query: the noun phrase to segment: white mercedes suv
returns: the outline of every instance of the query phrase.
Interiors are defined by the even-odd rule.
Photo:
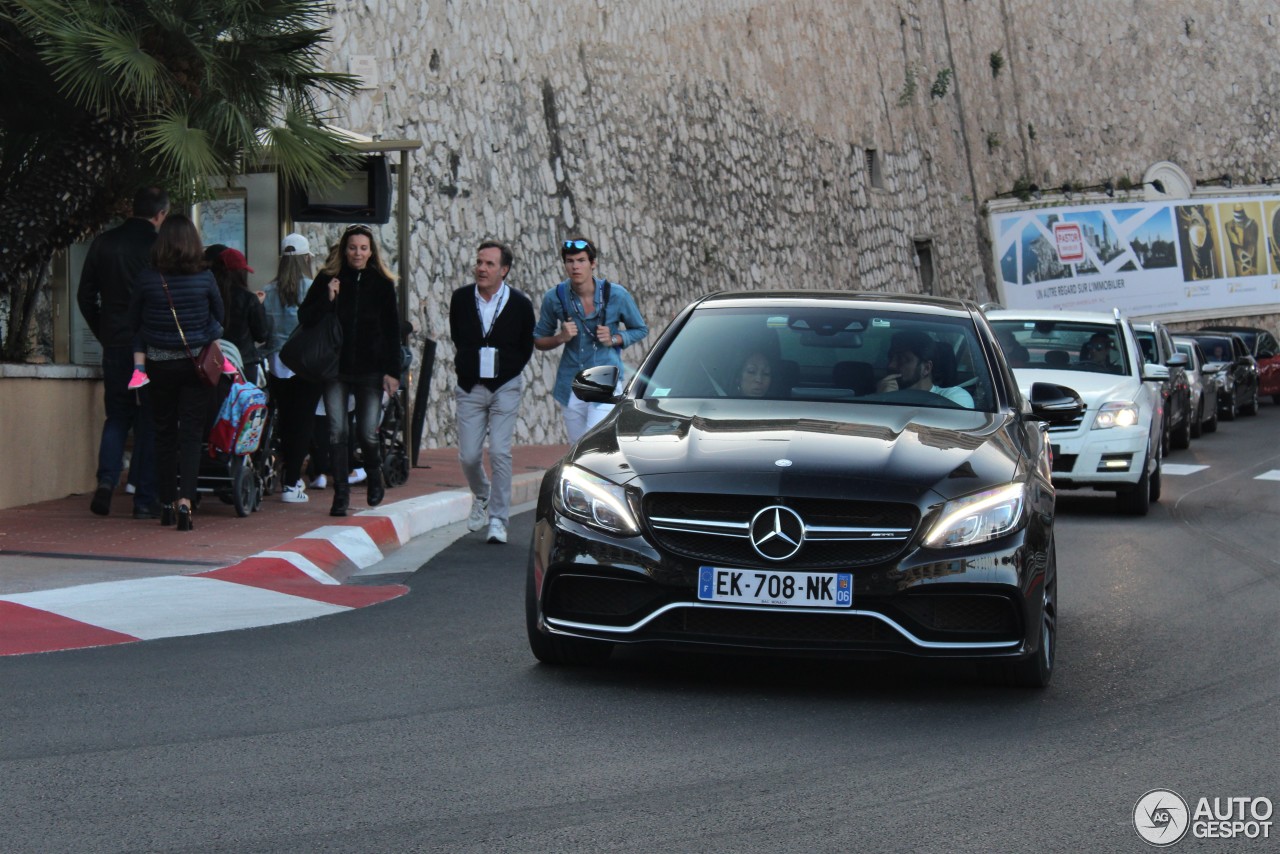
[[[1147,515],[1150,503],[1159,499],[1161,488],[1162,433],[1164,416],[1161,384],[1169,378],[1169,367],[1146,363],[1130,322],[1118,313],[996,309],[985,312],[1025,397],[1034,382],[1049,382],[1075,390],[1087,406],[1080,420],[1051,425],[1048,430],[1052,453],[1052,480],[1058,488],[1115,491],[1120,509],[1135,515]]]

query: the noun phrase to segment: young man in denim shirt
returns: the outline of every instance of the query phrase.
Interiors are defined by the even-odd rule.
[[[648,336],[648,329],[630,293],[619,284],[595,278],[597,250],[590,240],[579,237],[565,240],[560,249],[567,278],[544,295],[534,336],[536,349],[545,351],[564,346],[554,388],[554,397],[560,405],[570,443],[576,442],[587,430],[603,420],[612,407],[606,404],[589,404],[572,395],[571,386],[574,375],[585,368],[611,364],[619,368],[619,391],[623,367],[620,351]]]

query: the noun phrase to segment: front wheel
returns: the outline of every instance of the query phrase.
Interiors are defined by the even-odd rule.
[[[1129,515],[1140,516],[1148,515],[1152,498],[1152,485],[1147,466],[1147,460],[1145,457],[1142,462],[1142,473],[1138,482],[1129,490],[1117,493],[1117,502],[1121,510]]]
[[[1256,386],[1252,393],[1251,400],[1242,410],[1243,414],[1253,416],[1259,415],[1259,396]]]
[[[1021,688],[1042,689],[1048,686],[1052,678],[1056,656],[1056,574],[1045,583],[1040,611],[1041,627],[1039,648],[1036,653],[1011,665],[1011,677],[1014,685]],[[1055,566],[1056,562],[1051,551],[1050,564],[1051,569]]]
[[[1193,434],[1192,433],[1191,421],[1193,416],[1188,407],[1181,426],[1175,431],[1172,437],[1172,446],[1176,449],[1185,449],[1189,448]]]

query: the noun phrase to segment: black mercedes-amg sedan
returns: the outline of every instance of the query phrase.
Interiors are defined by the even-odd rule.
[[[589,368],[575,378],[575,394],[587,401],[617,404],[545,477],[540,490],[527,579],[528,638],[535,657],[548,664],[603,664],[616,644],[840,656],[921,656],[988,660],[1019,685],[1043,687],[1054,672],[1057,618],[1054,495],[1045,423],[1080,419],[1084,405],[1071,389],[1042,382],[1024,400],[981,309],[970,302],[898,295],[787,291],[714,294],[690,304],[672,323],[618,396],[614,367]]]

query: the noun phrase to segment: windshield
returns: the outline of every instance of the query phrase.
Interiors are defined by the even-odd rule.
[[[712,398],[847,402],[991,410],[992,380],[971,320],[930,314],[821,306],[785,309],[763,304],[758,307],[704,307],[695,311],[648,375],[637,379],[636,396],[648,398]]]
[[[1197,336],[1196,340],[1204,353],[1207,362],[1230,362],[1234,360],[1233,349],[1231,339],[1225,337],[1207,336]]]
[[[1074,321],[1064,321],[999,319],[990,321],[1011,367],[1123,374],[1131,373],[1128,356],[1118,336],[1117,325]]]

